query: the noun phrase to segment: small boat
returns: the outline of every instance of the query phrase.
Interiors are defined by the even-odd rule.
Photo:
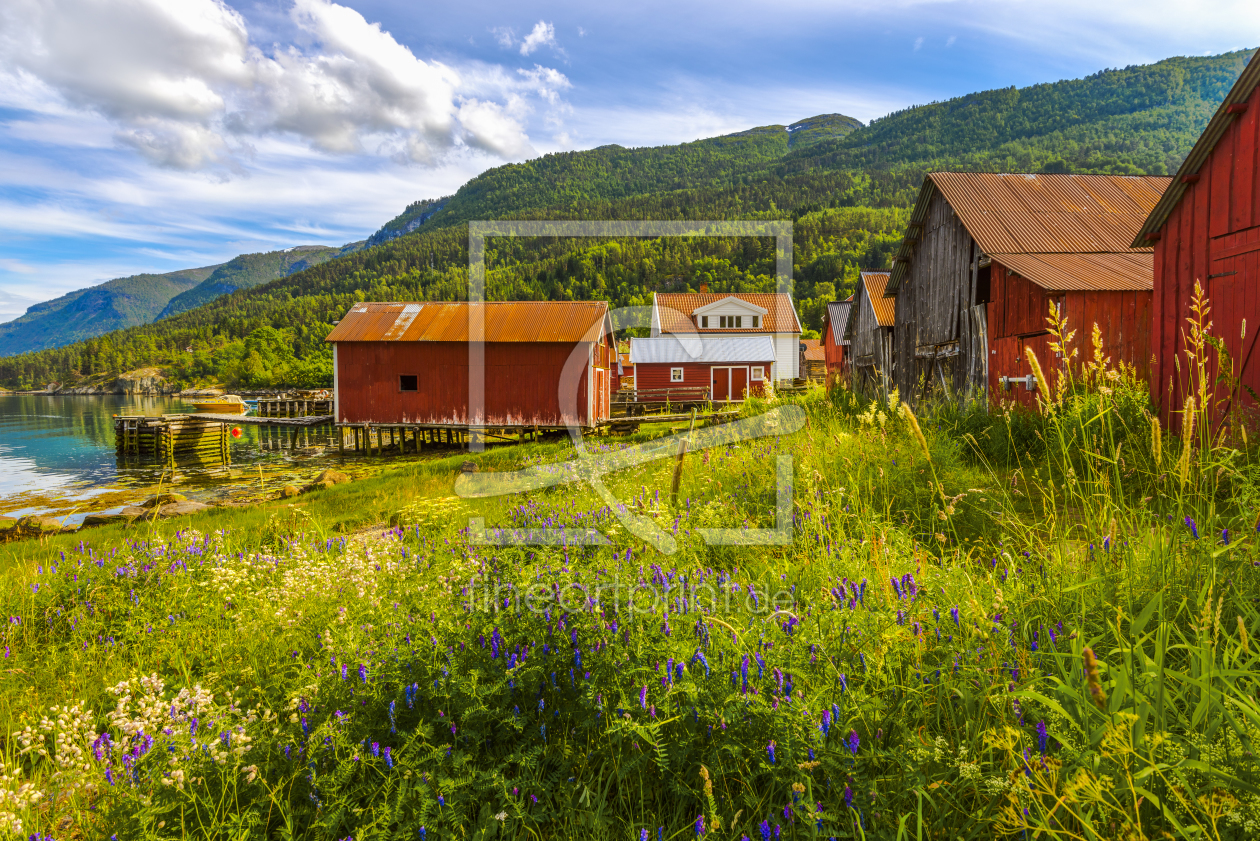
[[[236,395],[222,395],[215,397],[190,401],[199,413],[238,415],[246,415],[250,408],[244,400]]]

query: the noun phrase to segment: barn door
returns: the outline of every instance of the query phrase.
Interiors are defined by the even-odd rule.
[[[595,371],[595,398],[594,403],[596,420],[603,420],[608,418],[608,373],[605,369],[597,368]]]
[[[730,400],[731,392],[731,385],[730,380],[731,368],[727,367],[711,367],[712,399],[714,402]]]
[[[731,373],[731,391],[732,399],[741,401],[746,399],[748,387],[748,367],[734,367],[730,369]]]

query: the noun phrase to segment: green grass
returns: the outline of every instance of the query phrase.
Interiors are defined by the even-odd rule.
[[[1260,732],[1254,637],[1260,627],[1254,457],[1243,443],[1155,436],[1137,384],[1103,366],[1088,372],[1035,415],[921,410],[919,419],[841,391],[749,404],[746,415],[795,404],[806,414],[803,430],[688,453],[676,507],[670,504],[671,459],[653,460],[603,477],[611,499],[678,541],[673,555],[654,552],[591,483],[573,483],[502,497],[459,499],[453,488],[464,454],[400,463],[364,480],[279,503],[3,546],[4,681],[0,685],[0,820],[59,838],[582,838],[697,837],[760,838],[762,825],[786,838],[1247,838],[1260,824],[1254,741]],[[771,528],[775,520],[775,457],[793,457],[792,542],[780,546],[707,546],[698,530]],[[466,531],[475,516],[490,526],[596,528],[611,537],[611,547],[471,545]],[[572,459],[567,442],[497,449],[476,457],[482,475]],[[612,449],[647,441],[660,430],[587,443]]]

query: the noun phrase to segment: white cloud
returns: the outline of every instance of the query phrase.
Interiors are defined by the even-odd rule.
[[[499,45],[506,49],[512,48],[516,42],[514,30],[509,27],[493,27],[490,31]]]
[[[340,155],[373,152],[432,166],[460,146],[513,158],[533,153],[522,122],[530,111],[523,98],[538,95],[552,107],[559,105],[556,92],[569,86],[562,73],[545,68],[546,82],[527,83],[501,72],[497,78],[511,81],[497,89],[487,85],[488,74],[475,66],[471,72],[419,57],[355,10],[327,0],[293,0],[289,17],[308,46],[276,45],[268,55],[252,43],[244,18],[221,0],[134,0],[104,4],[98,0],[7,0],[0,12],[0,73],[21,82],[9,100],[20,97],[46,114],[69,107],[101,114],[114,128],[114,139],[157,165],[181,170],[240,169],[262,137],[296,136],[321,153]],[[553,27],[539,23],[521,45],[522,55],[555,42]],[[514,42],[509,30],[498,38]]]
[[[29,265],[18,260],[4,258],[0,258],[0,270],[22,274],[31,274],[39,271],[36,267]]]
[[[520,47],[520,55],[528,56],[538,49],[544,46],[549,46],[553,48],[558,48],[553,23],[539,21],[523,40]]]
[[[947,48],[951,47],[955,44],[957,39],[956,36],[951,35],[948,38],[945,45]]]
[[[924,41],[924,37],[920,36],[915,39],[913,47],[913,50],[916,51],[920,50],[923,45]]]

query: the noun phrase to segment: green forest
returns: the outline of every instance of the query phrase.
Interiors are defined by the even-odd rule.
[[[480,219],[791,220],[794,224],[794,293],[805,328],[819,329],[824,303],[849,295],[861,267],[884,267],[895,249],[924,173],[939,169],[1166,174],[1177,168],[1252,53],[1240,51],[1212,57],[1172,58],[1155,64],[1102,71],[1082,79],[984,92],[896,112],[865,126],[843,115],[825,115],[788,126],[769,126],[692,143],[639,149],[608,146],[496,167],[471,180],[450,197],[416,202],[369,240],[369,247],[252,288],[243,288],[162,320],[62,347],[0,358],[0,384],[21,389],[105,377],[139,367],[158,366],[176,383],[255,387],[328,385],[332,359],[323,339],[352,303],[364,300],[458,300],[467,294],[467,221]],[[704,282],[717,292],[773,288],[773,240],[753,237],[614,241],[540,239],[492,241],[487,246],[487,293],[493,300],[602,299],[614,306],[649,304],[654,291],[695,289]]]

